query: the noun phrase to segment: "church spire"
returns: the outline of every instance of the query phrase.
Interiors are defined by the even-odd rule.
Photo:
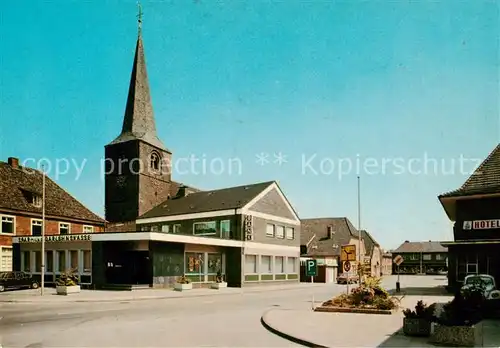
[[[133,65],[130,81],[127,101],[121,134],[110,144],[120,143],[132,140],[141,140],[150,144],[160,149],[168,151],[159,139],[157,135],[155,121],[148,80],[144,50],[142,38],[142,19],[143,13],[139,2],[138,4],[138,34]]]

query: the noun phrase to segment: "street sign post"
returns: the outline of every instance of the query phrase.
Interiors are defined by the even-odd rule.
[[[350,261],[345,261],[343,265],[344,272],[349,272],[351,270],[351,266]]]
[[[401,255],[397,255],[393,260],[393,261],[397,266],[397,271],[398,275],[396,285],[396,292],[400,293],[400,265],[403,263],[404,259]]]
[[[313,282],[313,277],[316,276],[317,276],[317,261],[313,259],[311,259],[306,261],[306,276],[312,277],[311,278],[311,282]]]

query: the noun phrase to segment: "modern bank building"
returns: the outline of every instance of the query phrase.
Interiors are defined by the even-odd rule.
[[[45,261],[45,284],[53,284],[59,275],[69,269],[76,269],[82,286],[94,288],[146,286],[170,287],[181,275],[190,278],[195,287],[213,282],[217,274],[222,274],[228,285],[237,287],[255,284],[299,281],[300,231],[301,224],[297,214],[277,183],[272,181],[208,191],[201,191],[172,181],[170,169],[162,164],[170,163],[172,155],[157,136],[149,86],[142,38],[139,32],[122,129],[118,137],[105,146],[106,167],[105,184],[105,221],[91,212],[50,179],[46,177]],[[12,206],[9,200],[0,201],[2,248],[8,248],[5,269],[30,272],[35,277],[41,277],[42,183],[43,176],[39,171],[30,176],[15,160],[0,166],[1,179],[11,192],[15,190],[17,206]],[[135,163],[120,167],[116,163]]]

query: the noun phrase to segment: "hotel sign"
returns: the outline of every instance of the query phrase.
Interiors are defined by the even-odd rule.
[[[492,229],[500,229],[500,219],[495,219],[491,220],[482,220],[468,221],[464,221],[463,228],[465,230],[471,230]]]
[[[45,236],[45,242],[65,242],[92,241],[91,234],[80,234],[76,235],[59,235]],[[41,243],[43,237],[39,236],[30,236],[28,237],[14,237],[13,240],[14,243]]]

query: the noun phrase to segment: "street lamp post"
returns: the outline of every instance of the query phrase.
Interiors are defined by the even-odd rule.
[[[360,176],[357,176],[357,190],[358,196],[357,200],[358,206],[358,266],[360,269],[358,269],[358,273],[359,277],[358,282],[359,282],[359,286],[361,286],[361,270],[362,265],[361,260],[361,242],[362,238],[361,229],[361,211],[360,190]]]
[[[45,169],[43,164],[42,167],[42,229],[41,234],[42,238],[41,243],[41,296],[45,295],[44,294],[44,287],[45,283],[44,279],[45,275],[45,202],[46,198],[45,187]]]

